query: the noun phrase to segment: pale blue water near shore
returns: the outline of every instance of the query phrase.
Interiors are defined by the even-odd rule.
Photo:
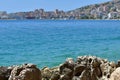
[[[61,20],[52,20],[54,21],[46,20],[1,20],[0,23],[0,65],[4,66],[20,64],[25,63],[33,63],[38,65],[39,67],[48,66],[50,67],[55,66],[63,62],[66,58],[71,57],[76,58],[77,56],[88,55],[93,55],[97,56],[111,60],[116,60],[120,59],[120,21],[114,20],[65,20],[67,21]]]

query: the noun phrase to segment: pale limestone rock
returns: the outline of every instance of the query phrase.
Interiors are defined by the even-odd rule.
[[[110,79],[111,80],[120,80],[120,67],[119,67],[111,74]]]

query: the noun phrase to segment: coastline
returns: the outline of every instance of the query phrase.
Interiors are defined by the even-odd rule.
[[[1,20],[120,20],[120,19],[0,19]]]
[[[71,58],[67,58],[65,62],[61,64],[56,67],[51,68],[47,67],[45,67],[41,69],[37,68],[36,65],[28,63],[29,64],[25,64],[17,66],[14,65],[14,66],[5,67],[1,66],[0,69],[0,80],[18,80],[18,76],[19,78],[19,80],[120,80],[118,79],[120,78],[116,79],[115,78],[117,74],[118,78],[120,75],[120,74],[115,73],[118,72],[116,71],[120,72],[119,68],[120,66],[120,61],[118,61],[118,63],[113,62],[115,61],[107,61],[107,59],[103,59],[95,56],[78,56],[76,60],[74,60]]]

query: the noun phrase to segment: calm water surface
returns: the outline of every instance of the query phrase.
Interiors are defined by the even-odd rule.
[[[13,65],[25,63],[33,63],[38,65],[39,67],[48,66],[50,67],[55,66],[63,62],[66,58],[70,57],[75,58],[78,56],[87,55],[93,55],[108,59],[109,60],[116,60],[120,59],[120,21],[114,20],[116,21],[106,20],[79,20],[70,20],[66,21],[58,20],[54,21],[46,20],[9,20],[1,20],[0,23],[0,65],[6,66],[11,65]]]

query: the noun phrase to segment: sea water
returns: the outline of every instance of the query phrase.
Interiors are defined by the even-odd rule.
[[[120,21],[118,20],[1,20],[0,23],[0,66],[19,65],[19,64],[28,63],[32,63],[36,64],[40,67],[49,66],[49,67],[56,66],[65,61],[66,58],[71,57],[75,59],[76,59],[77,56],[90,55],[96,56],[108,59],[109,60],[113,60],[115,61],[120,59]]]

